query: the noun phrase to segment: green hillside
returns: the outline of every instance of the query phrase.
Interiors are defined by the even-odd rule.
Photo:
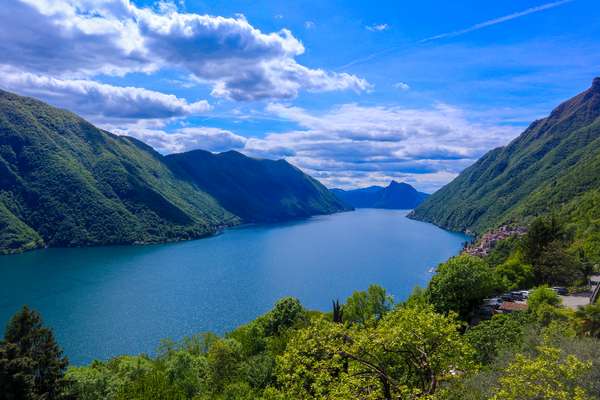
[[[600,78],[595,78],[591,88],[558,106],[547,118],[533,122],[527,130],[507,146],[490,151],[450,183],[432,195],[411,214],[413,218],[434,223],[440,226],[455,230],[467,230],[477,233],[501,224],[515,222],[522,224],[530,218],[559,208],[573,199],[593,189],[600,189]]]
[[[197,190],[193,185],[178,178],[165,166],[160,155],[144,144],[131,138],[116,136],[98,129],[74,114],[51,107],[41,102],[0,91],[0,252],[8,253],[42,246],[69,246],[155,242],[199,237],[212,233],[221,225],[237,223],[237,218],[225,210],[210,196]]]
[[[54,108],[39,101],[0,91],[0,255],[47,246],[72,246],[147,243],[192,239],[209,235],[224,227],[243,222],[265,222],[341,211],[346,208],[320,183],[284,161],[258,160],[233,152],[215,155],[200,150],[166,157],[136,139],[115,135],[99,129],[72,113]]]
[[[186,176],[203,190],[211,195],[224,207],[247,222],[269,222],[320,214],[327,214],[348,209],[326,188],[321,183],[307,175],[284,160],[270,160],[250,158],[238,152],[232,151],[216,154],[200,150],[196,150],[185,153],[166,156],[167,161],[173,169]]]

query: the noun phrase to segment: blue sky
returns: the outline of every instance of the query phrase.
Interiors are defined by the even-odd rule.
[[[329,186],[346,188],[388,183],[392,179],[409,182],[423,191],[435,191],[489,149],[508,143],[535,119],[547,115],[558,103],[588,88],[593,77],[600,75],[600,5],[597,0],[415,1],[211,1],[182,0],[170,2],[115,0],[9,0],[0,11],[0,88],[36,97],[71,110],[111,132],[139,137],[164,154],[201,148],[217,152],[234,149],[256,157],[285,158]]]

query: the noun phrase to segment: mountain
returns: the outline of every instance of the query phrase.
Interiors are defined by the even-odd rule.
[[[424,201],[410,216],[416,219],[430,222],[449,229],[480,233],[490,228],[512,222],[521,224],[530,217],[555,210],[593,190],[600,189],[600,78],[594,78],[591,88],[558,106],[548,117],[534,122],[517,138],[507,145],[490,151],[451,182]]]
[[[226,209],[246,222],[270,222],[321,214],[326,214],[350,209],[341,202],[320,183],[284,160],[271,160],[250,158],[238,152],[232,151],[216,154],[201,150],[196,150],[185,153],[169,155],[165,159],[172,169],[196,184],[199,188],[212,196]]]
[[[429,194],[419,192],[409,184],[392,181],[387,187],[375,186],[352,190],[330,189],[340,200],[347,204],[357,208],[372,208],[395,209],[412,209],[419,205]]]
[[[253,162],[269,166],[254,171],[253,181],[247,178],[253,172],[237,170],[245,176],[236,181],[234,166],[225,166],[232,155],[214,156],[222,161],[223,172],[213,168],[201,180],[202,170],[193,166],[196,152],[171,158],[164,157],[145,144],[133,138],[115,135],[99,129],[72,113],[55,108],[36,100],[0,91],[0,255],[46,246],[74,246],[163,242],[196,238],[212,234],[224,227],[242,223],[246,217],[251,221],[272,220],[265,215],[292,217],[339,211],[345,208],[332,196],[323,195],[324,187],[285,162]],[[252,192],[252,182],[273,182],[279,175],[284,182],[292,174],[294,185],[303,180],[308,182],[295,191],[287,188],[277,201],[264,204],[260,213],[260,202],[283,188],[283,184],[268,192],[259,186]],[[252,204],[242,218],[226,208],[237,209],[221,195],[228,190],[238,195],[237,202]],[[182,172],[183,167],[173,167],[178,159],[185,160],[186,171],[194,171],[194,175]],[[223,204],[196,183],[201,182],[227,205]],[[231,184],[231,189],[218,189]],[[250,214],[258,209],[256,218]]]

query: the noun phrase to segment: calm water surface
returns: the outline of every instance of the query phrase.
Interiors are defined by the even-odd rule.
[[[151,353],[163,338],[177,339],[203,331],[225,332],[269,310],[277,299],[287,295],[297,296],[307,308],[329,310],[332,298],[344,299],[355,290],[364,290],[372,283],[383,285],[398,301],[407,297],[415,285],[425,285],[430,277],[429,268],[457,253],[467,238],[463,235],[442,230],[432,225],[407,219],[405,211],[364,209],[359,211],[319,217],[291,223],[233,229],[213,238],[174,244],[73,249],[49,249],[12,256],[0,256],[0,322],[3,326],[24,303],[40,311],[46,323],[53,328],[60,343],[73,363],[80,364],[121,354]]]

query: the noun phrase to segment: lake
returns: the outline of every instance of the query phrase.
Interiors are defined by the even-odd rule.
[[[356,211],[279,224],[250,226],[229,230],[220,235],[202,240],[160,245],[41,250],[13,256],[0,256],[0,321],[3,325],[24,303],[40,311],[46,324],[53,328],[59,342],[73,364],[80,364],[121,354],[151,353],[163,338],[179,339],[203,331],[223,333],[268,311],[277,299],[289,295],[298,297],[307,308],[329,311],[332,299],[343,300],[355,290],[363,290],[373,283],[382,285],[398,300],[406,299],[415,285],[426,285],[431,276],[430,268],[458,253],[467,236],[446,231],[429,224],[406,219],[406,211],[362,209]]]

